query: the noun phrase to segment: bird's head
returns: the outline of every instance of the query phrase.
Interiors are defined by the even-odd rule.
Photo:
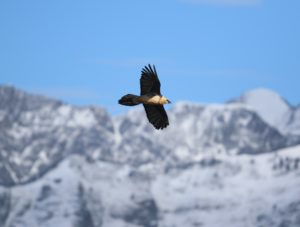
[[[167,97],[162,96],[160,102],[162,104],[168,104],[172,102],[166,98]]]

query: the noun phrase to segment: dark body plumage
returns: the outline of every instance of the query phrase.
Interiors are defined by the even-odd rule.
[[[150,123],[157,129],[162,129],[166,128],[169,124],[168,117],[163,105],[171,102],[163,96],[160,91],[161,85],[154,65],[152,68],[150,64],[142,69],[140,81],[140,96],[129,94],[125,95],[119,100],[119,104],[123,105],[132,106],[137,105],[142,103],[145,109],[147,117]]]

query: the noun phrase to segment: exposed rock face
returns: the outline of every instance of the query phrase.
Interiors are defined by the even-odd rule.
[[[0,184],[11,185],[22,183],[38,178],[58,163],[65,157],[73,153],[77,153],[89,156],[100,156],[104,159],[110,157],[111,149],[113,142],[113,125],[112,120],[108,114],[101,108],[90,107],[84,108],[71,106],[58,101],[45,98],[40,96],[30,95],[10,87],[0,87],[0,156],[2,161],[0,164]]]
[[[278,129],[281,133],[286,134],[300,135],[300,114],[299,108],[292,106],[283,98],[279,95],[273,91],[266,89],[262,88],[246,92],[240,97],[231,101],[236,103],[245,104],[251,108],[261,116],[263,120],[273,127]]]

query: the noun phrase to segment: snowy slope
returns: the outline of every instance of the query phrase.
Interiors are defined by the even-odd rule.
[[[28,184],[14,187],[11,191],[2,187],[0,194],[3,196],[6,192],[7,204],[7,208],[11,209],[1,226],[7,227],[14,226],[55,226],[59,227],[78,226],[136,226],[134,225],[124,225],[124,222],[132,216],[136,210],[141,209],[145,214],[141,213],[140,222],[145,222],[152,218],[157,218],[155,213],[151,214],[152,210],[155,206],[151,197],[147,178],[134,176],[131,167],[124,165],[120,165],[99,161],[95,163],[87,162],[82,156],[72,155],[59,164],[55,169],[38,180]],[[150,217],[145,217],[146,213]]]
[[[155,200],[158,204],[158,206],[165,215],[161,222],[163,226],[208,226],[212,227],[225,226],[296,226],[300,224],[299,214],[300,204],[300,146],[289,149],[280,151],[275,154],[265,154],[253,156],[245,155],[232,157],[220,156],[216,156],[216,161],[211,165],[205,166],[201,165],[194,165],[183,171],[180,169],[174,169],[165,175],[160,175],[156,180],[152,188]]]
[[[0,151],[0,184],[12,185],[18,183],[26,182],[41,176],[68,155],[72,153],[82,153],[88,156],[95,157],[109,158],[110,154],[110,148],[113,141],[113,124],[111,119],[104,109],[93,107],[75,107],[58,101],[35,95],[29,94],[11,87],[2,86],[0,89]]]
[[[72,226],[135,227],[139,226],[154,227],[181,227],[206,226],[210,227],[229,226],[235,227],[246,226],[285,226],[296,227],[300,225],[299,213],[300,207],[300,146],[296,146],[273,153],[267,153],[259,155],[245,155],[234,156],[226,154],[218,154],[214,156],[207,156],[196,162],[184,167],[175,167],[167,169],[154,170],[155,174],[149,168],[115,164],[99,161],[91,163],[87,161],[81,156],[70,156],[61,163],[52,171],[37,181],[10,189],[0,188],[0,199],[3,203],[0,213],[3,227],[48,226],[65,227]]]
[[[261,88],[259,89],[252,90],[245,93],[240,97],[231,102],[242,103],[252,108],[270,125],[276,128],[281,132],[286,134],[290,133],[291,134],[295,134],[299,135],[300,131],[300,125],[299,108],[298,110],[294,107],[290,106],[286,100],[285,100],[279,95],[273,91],[268,89]]]

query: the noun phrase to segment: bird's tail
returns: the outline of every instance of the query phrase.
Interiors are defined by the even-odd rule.
[[[134,106],[140,104],[140,102],[138,102],[138,100],[139,96],[131,94],[128,94],[124,96],[118,101],[120,103],[118,104],[129,106]]]

